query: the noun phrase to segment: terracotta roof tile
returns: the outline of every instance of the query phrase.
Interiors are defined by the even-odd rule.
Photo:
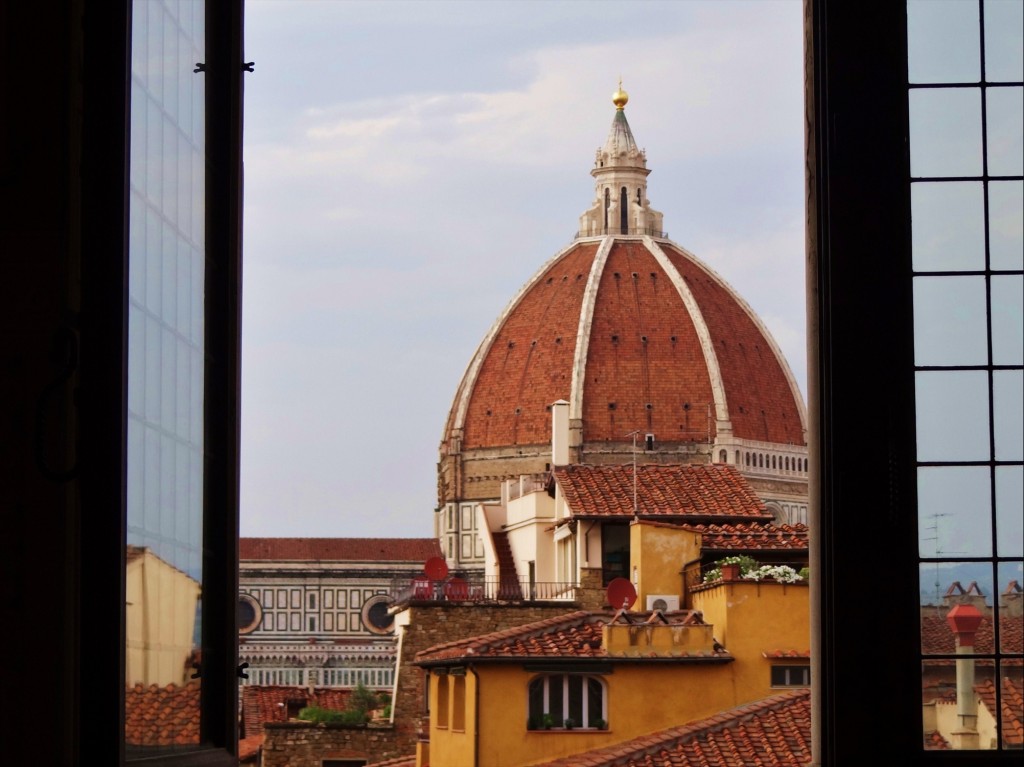
[[[924,743],[925,750],[951,750],[953,746],[937,731],[932,731],[925,734]]]
[[[610,659],[609,654],[603,646],[603,626],[616,618],[612,613],[579,611],[483,635],[441,644],[422,651],[416,655],[415,662],[425,666],[446,662],[538,658],[574,660]],[[630,613],[631,618],[638,624],[650,617],[650,613]],[[684,616],[684,612],[667,614],[679,620]],[[728,653],[720,650],[718,657],[729,658]]]
[[[789,525],[763,524],[759,522],[752,522],[748,524],[728,524],[686,525],[687,528],[701,533],[701,550],[707,552],[725,551],[808,550],[808,527],[803,524]]]
[[[636,507],[640,517],[672,517],[748,521],[752,519],[770,522],[772,517],[746,480],[735,467],[726,465],[637,465],[636,470]],[[579,517],[632,517],[634,512],[634,480],[633,465],[628,464],[615,466],[572,465],[554,468],[553,474],[573,515]]]
[[[340,561],[395,562],[423,563],[431,557],[442,556],[439,542],[432,538],[241,538],[239,542],[239,560]]]
[[[654,733],[612,746],[545,763],[545,767],[703,767],[805,767],[811,760],[810,693],[807,689],[787,692],[685,725]]]
[[[788,649],[784,650],[780,649],[769,650],[762,652],[762,656],[767,659],[809,659],[811,656],[809,650],[804,650]]]
[[[1005,746],[1013,748],[1021,748],[1024,743],[1024,698],[1024,687],[1020,679],[1013,679],[1009,677],[1003,677],[1001,687],[1001,693],[1002,739]],[[996,691],[994,683],[989,679],[981,684],[975,685],[974,689],[989,712],[994,714],[996,710]]]
[[[197,681],[183,686],[169,684],[163,687],[156,685],[146,686],[139,684],[126,689],[125,702],[125,741],[130,746],[186,745],[199,743],[200,685]]]
[[[268,722],[283,722],[288,720],[288,703],[302,701],[301,707],[314,705],[331,710],[344,710],[349,700],[350,690],[338,688],[315,688],[311,691],[306,687],[290,686],[246,685],[241,688],[243,731],[245,737],[262,735],[264,731],[263,725]]]
[[[955,639],[951,629],[946,620],[947,607],[938,607],[933,614],[921,615],[922,647],[924,654],[952,654],[956,652]],[[1024,624],[1019,617],[1014,617],[1003,614],[1000,620],[1001,651],[1007,653],[1020,654],[1024,645]],[[977,632],[975,648],[978,653],[992,653],[994,648],[992,617],[984,616]]]

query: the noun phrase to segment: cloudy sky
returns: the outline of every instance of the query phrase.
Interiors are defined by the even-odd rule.
[[[246,7],[246,58],[256,64],[246,81],[242,482],[243,536],[430,536],[436,497],[436,452],[455,388],[478,343],[516,290],[575,234],[578,217],[592,202],[594,149],[603,144],[615,110],[610,99],[620,77],[631,98],[625,113],[653,171],[647,190],[671,237],[721,274],[759,313],[784,351],[802,388],[806,389],[803,247],[802,11],[801,0],[498,2],[249,0]]]

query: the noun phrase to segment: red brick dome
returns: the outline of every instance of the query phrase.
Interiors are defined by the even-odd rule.
[[[551,403],[561,398],[570,402],[570,419],[578,419],[583,444],[629,441],[628,432],[653,433],[660,449],[674,443],[715,442],[728,431],[737,440],[805,446],[804,407],[793,376],[772,337],[747,304],[713,271],[673,242],[645,237],[617,237],[580,240],[551,260],[516,296],[485,337],[460,384],[445,429],[446,440],[459,436],[462,450],[550,444]]]
[[[662,233],[662,214],[649,206],[646,153],[638,148],[619,104],[606,143],[598,151],[591,174],[596,180],[594,203],[580,218],[579,238],[549,261],[521,289],[482,340],[457,390],[442,436],[438,482],[440,505],[499,497],[501,480],[544,471],[551,460],[552,402],[568,401],[570,463],[624,463],[633,459],[633,433],[639,434],[643,463],[731,463],[751,479],[806,481],[806,416],[800,391],[780,350],[752,309],[719,275]]]

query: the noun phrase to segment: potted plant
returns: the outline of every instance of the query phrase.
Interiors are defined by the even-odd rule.
[[[569,730],[574,729],[576,725],[575,721],[571,718],[565,718],[563,724],[565,729]]]
[[[596,729],[603,730],[607,729],[607,722],[603,719],[599,718],[591,720],[590,727]]]
[[[546,730],[550,730],[554,725],[554,719],[550,714],[544,713],[541,719],[541,727]]]

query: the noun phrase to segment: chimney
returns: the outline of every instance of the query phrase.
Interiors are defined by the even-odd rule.
[[[558,400],[551,405],[552,418],[552,466],[565,466],[569,464],[569,402],[562,400]]]
[[[974,693],[975,661],[973,656],[976,633],[983,619],[982,613],[972,604],[956,604],[947,615],[947,622],[956,638],[956,652],[960,657],[956,661],[956,697],[958,727],[952,734],[953,749],[966,750],[975,750],[979,748],[979,735],[977,729],[977,703]]]
[[[1020,583],[1015,579],[1010,581],[1005,592],[1001,595],[1000,608],[1004,616],[1012,618],[1020,618],[1024,612],[1022,609],[1022,589]]]

